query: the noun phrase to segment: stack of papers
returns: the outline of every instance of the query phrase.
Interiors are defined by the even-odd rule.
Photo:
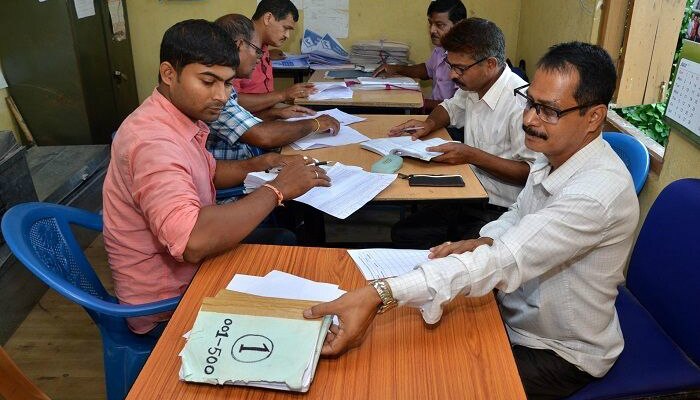
[[[378,40],[372,40],[370,41],[359,41],[354,43],[351,48],[351,61],[355,64],[361,65],[386,63],[391,64],[399,64],[404,65],[408,63],[408,55],[410,47],[406,44],[397,42]]]
[[[317,92],[308,96],[308,100],[316,101],[320,100],[339,99],[352,99],[353,95],[352,91],[345,82],[314,82],[314,87],[317,91]]]
[[[321,35],[308,29],[305,29],[301,45],[301,53],[309,56],[309,61],[312,67],[318,64],[323,65],[334,65],[347,64],[351,61],[347,52],[337,40],[328,34],[322,37]]]
[[[278,60],[272,60],[271,63],[273,68],[303,69],[307,69],[310,67],[308,57],[307,55],[287,55],[284,59]]]
[[[297,117],[286,119],[286,121],[294,121],[317,118],[323,115],[327,115],[339,121],[340,125],[349,125],[358,122],[365,121],[366,118],[356,116],[342,111],[337,108],[332,109],[320,111],[313,115],[301,117]]]
[[[429,250],[413,250],[391,249],[378,248],[374,249],[358,249],[348,250],[349,254],[367,280],[372,280],[398,276],[402,275],[412,270],[422,263],[428,261]]]
[[[421,90],[418,82],[412,78],[408,77],[358,77],[356,80],[360,83],[360,87],[357,88],[370,90],[377,89],[396,89]]]
[[[322,132],[310,134],[290,144],[290,147],[296,150],[307,150],[328,147],[340,146],[350,144],[359,143],[370,140],[369,138],[349,126],[341,125],[339,132],[334,135],[328,132],[324,133]]]
[[[429,161],[433,158],[443,154],[439,152],[430,152],[426,150],[427,148],[441,145],[450,142],[440,138],[434,138],[427,140],[414,140],[409,136],[400,136],[398,137],[393,137],[374,139],[363,142],[360,146],[365,149],[369,150],[384,156],[392,154],[400,156],[408,156],[420,159],[424,161]]]
[[[337,135],[332,135],[328,132],[312,133],[290,144],[290,147],[296,150],[307,150],[311,149],[344,145],[349,144],[358,143],[369,140],[368,137],[349,127],[347,125],[366,120],[366,118],[358,117],[341,111],[336,108],[334,109],[321,111],[311,116],[299,117],[287,119],[287,121],[294,121],[306,119],[316,118],[322,115],[327,115],[332,117],[339,121],[341,128]]]
[[[186,381],[221,385],[227,384],[262,387],[272,389],[307,392],[312,382],[326,333],[332,321],[331,317],[315,320],[305,320],[302,315],[303,310],[321,301],[331,301],[344,293],[337,285],[316,282],[278,271],[273,271],[264,277],[236,275],[227,288],[238,291],[222,290],[214,297],[205,299],[191,331],[187,336],[187,343],[180,354],[182,361],[180,378]]]
[[[367,172],[356,166],[347,166],[337,162],[333,167],[323,166],[331,180],[331,187],[314,187],[306,193],[294,199],[295,200],[309,205],[337,218],[344,219],[359,209],[392,183],[396,178],[397,174],[383,174]],[[274,179],[276,174],[261,172],[252,172],[247,175],[244,184],[248,193],[261,185]]]

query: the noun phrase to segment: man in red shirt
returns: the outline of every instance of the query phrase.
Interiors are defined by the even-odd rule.
[[[297,197],[315,186],[330,186],[329,179],[321,168],[305,164],[302,157],[283,156],[273,153],[241,161],[216,161],[204,147],[209,131],[206,123],[217,119],[231,92],[231,81],[239,61],[234,43],[223,29],[206,20],[187,20],[174,25],[164,35],[160,50],[159,84],[153,92],[121,125],[112,145],[110,162],[103,189],[104,219],[104,239],[117,297],[121,303],[141,304],[165,299],[183,294],[202,260],[232,248],[242,241],[251,240],[278,243],[279,230],[256,228],[283,200]],[[215,205],[215,189],[240,185],[248,172],[264,170],[276,166],[284,167],[275,180],[233,203]],[[128,319],[129,327],[136,333],[158,335],[170,313]]]
[[[276,104],[302,97],[306,97],[316,91],[313,84],[305,83],[296,84],[284,90],[274,90],[273,72],[268,46],[280,47],[289,38],[290,34],[295,28],[299,15],[297,8],[290,0],[261,0],[252,18],[255,30],[261,39],[263,54],[261,61],[248,79],[235,79],[233,83],[235,88],[239,95],[238,103],[245,108],[263,120],[276,118],[274,107]]]

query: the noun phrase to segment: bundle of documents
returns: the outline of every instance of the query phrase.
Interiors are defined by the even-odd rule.
[[[314,320],[305,320],[302,315],[303,310],[322,301],[330,301],[345,293],[336,285],[316,282],[278,271],[273,271],[264,277],[236,275],[227,288],[236,290],[222,290],[215,297],[205,298],[195,321],[192,331],[186,335],[187,343],[180,354],[182,363],[179,377],[186,381],[221,385],[226,384],[261,387],[273,389],[306,392],[312,382],[326,333],[332,321],[331,317]]]
[[[377,89],[396,89],[421,90],[418,82],[412,78],[408,77],[359,77],[355,80],[360,83],[360,87],[355,88],[362,89],[372,90]]]
[[[277,60],[271,60],[272,67],[275,68],[304,69],[308,69],[310,67],[309,60],[307,55],[286,55],[285,59]]]
[[[317,91],[317,92],[308,96],[308,99],[312,101],[334,99],[352,99],[353,95],[352,91],[345,82],[314,82],[314,87]]]
[[[339,132],[335,135],[325,132],[312,133],[290,144],[290,147],[296,150],[306,150],[318,148],[338,146],[349,144],[358,143],[369,140],[368,137],[349,127],[347,125],[365,120],[367,118],[358,117],[341,111],[336,108],[334,109],[321,111],[312,116],[299,117],[287,119],[287,121],[294,121],[298,120],[316,118],[322,115],[328,115],[338,120],[341,126]]]
[[[348,126],[341,125],[338,134],[332,134],[329,132],[320,132],[310,134],[290,144],[290,147],[296,150],[307,150],[328,147],[332,147],[364,142],[369,140],[369,138],[356,130]]]
[[[348,250],[349,254],[367,280],[372,280],[398,276],[406,273],[412,270],[422,263],[428,261],[429,250],[414,250],[394,249],[377,248],[373,249],[356,249]]]
[[[407,44],[396,42],[380,40],[373,40],[369,41],[359,41],[354,43],[351,48],[351,54],[350,58],[352,63],[362,65],[387,63],[404,65],[408,64],[408,55],[410,47]]]
[[[317,118],[323,115],[327,115],[339,121],[340,125],[349,125],[358,122],[365,121],[366,118],[356,116],[342,111],[337,108],[332,109],[320,111],[313,115],[309,116],[288,118],[286,121],[294,121]]]
[[[344,219],[359,209],[392,183],[396,178],[397,174],[383,174],[367,172],[356,166],[347,166],[337,162],[331,167],[323,166],[332,183],[331,187],[315,187],[293,200],[302,202],[337,218]],[[247,192],[251,191],[265,183],[275,179],[276,174],[263,172],[251,172],[246,177],[244,183]]]
[[[407,156],[417,158],[425,161],[429,161],[433,158],[443,154],[439,152],[430,152],[426,150],[427,148],[441,145],[450,142],[440,138],[434,138],[427,140],[414,140],[409,136],[401,136],[397,137],[392,137],[368,140],[360,144],[361,147],[379,154],[383,156],[394,154],[400,156]]]
[[[308,29],[305,29],[301,45],[301,53],[309,56],[309,63],[314,67],[317,65],[336,65],[347,64],[351,61],[347,52],[337,40],[328,34],[322,36]]]

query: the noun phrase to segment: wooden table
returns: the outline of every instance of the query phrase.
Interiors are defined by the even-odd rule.
[[[178,378],[180,359],[178,355],[185,343],[182,334],[191,329],[204,296],[213,296],[228,283],[235,273],[264,275],[274,268],[314,280],[336,283],[347,290],[366,285],[365,280],[344,249],[335,249],[250,245],[242,245],[235,249],[209,261],[202,265],[130,392],[127,399],[352,399],[525,399],[524,393],[497,306],[492,294],[479,298],[461,297],[447,307],[439,325],[430,327],[424,324],[419,312],[411,308],[398,308],[377,317],[367,333],[362,345],[335,359],[321,359],[309,391],[305,394],[231,386],[217,386],[180,382]]]
[[[427,162],[409,157],[404,157],[403,165],[399,172],[406,174],[422,173],[426,174],[460,174],[465,182],[465,187],[410,187],[406,179],[397,179],[373,200],[378,201],[417,201],[487,199],[487,193],[471,169],[466,165],[452,165],[434,162]],[[302,151],[294,150],[287,146],[282,149],[282,154],[301,154],[321,160],[337,161],[347,165],[357,165],[368,171],[373,163],[379,160],[381,156],[373,152],[360,148],[360,144],[353,144],[342,146]],[[360,115],[368,120],[350,125],[354,129],[371,138],[377,138],[386,137],[390,128],[406,121],[409,117],[400,115]],[[425,138],[440,137],[446,140],[451,140],[445,129],[440,129]],[[410,116],[409,118],[424,119],[428,116]]]
[[[338,107],[386,108],[399,110],[408,115],[412,109],[422,108],[423,104],[422,92],[411,90],[353,90],[353,99],[310,100],[307,98],[299,98],[295,99],[295,104],[307,106]],[[309,82],[324,82],[341,81],[338,79],[324,78],[325,71],[314,71],[309,79]]]

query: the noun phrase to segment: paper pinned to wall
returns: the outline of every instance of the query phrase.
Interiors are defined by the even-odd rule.
[[[77,18],[79,19],[95,15],[95,11],[94,4],[93,0],[74,0],[74,4],[76,11]]]
[[[303,9],[304,13],[304,28],[325,34],[327,33],[336,38],[347,38],[349,27],[349,0],[305,0]]]
[[[112,27],[113,40],[118,42],[126,39],[126,28],[125,24],[123,3],[122,0],[108,0],[108,5]]]

